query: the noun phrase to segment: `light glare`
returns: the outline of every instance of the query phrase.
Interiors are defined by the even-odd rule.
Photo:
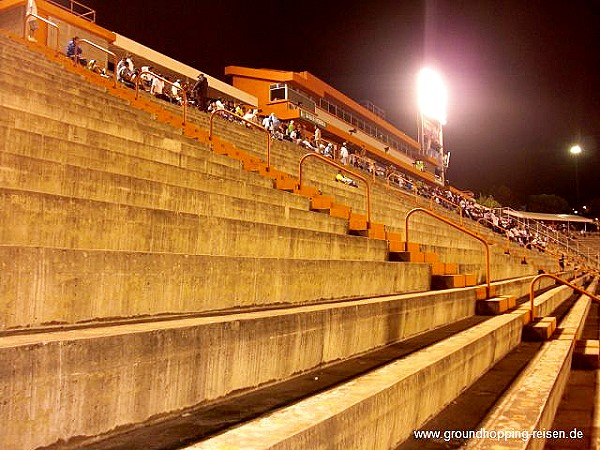
[[[570,153],[574,155],[580,154],[582,151],[581,147],[579,145],[575,145],[570,148]]]
[[[419,109],[422,114],[445,125],[447,119],[446,115],[447,101],[447,91],[441,76],[436,72],[428,68],[424,68],[419,72],[418,81],[418,97]]]

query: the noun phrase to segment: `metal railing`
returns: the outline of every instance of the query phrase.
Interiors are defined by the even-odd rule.
[[[185,89],[181,86],[177,85],[163,77],[148,70],[141,70],[138,74],[135,79],[135,84],[136,94],[135,99],[137,100],[139,96],[139,84],[142,79],[141,75],[147,74],[157,78],[164,82],[172,87],[174,87],[182,92],[182,96],[183,98],[181,104],[183,110],[182,115],[182,125],[186,125],[187,115],[187,95]],[[115,75],[116,73],[116,64],[115,66]]]
[[[28,38],[28,33],[27,26],[29,17],[33,17],[40,20],[50,26],[56,29],[56,45],[55,50],[58,55],[59,26],[53,22],[29,11],[25,16],[24,23],[24,38]]]
[[[364,182],[366,191],[366,203],[367,223],[370,224],[371,222],[371,203],[370,186],[368,182],[367,178],[358,173],[354,172],[350,170],[344,166],[328,158],[317,153],[308,153],[301,157],[298,168],[298,177],[299,183],[298,183],[300,190],[302,187],[302,167],[305,160],[312,157],[322,160],[328,164],[333,166],[356,177]]]
[[[490,298],[491,289],[490,274],[490,244],[480,236],[461,226],[433,212],[423,208],[414,208],[407,213],[405,220],[405,237],[407,244],[409,241],[409,220],[410,216],[418,212],[422,212],[476,239],[484,245],[485,251],[486,264],[485,268],[486,272],[486,298]]]
[[[86,39],[80,38],[75,44],[74,65],[77,65],[79,61],[79,43],[85,43],[113,57],[114,67],[113,75],[114,87],[117,88],[116,71],[117,66],[116,61],[116,54],[113,52],[93,42]]]
[[[211,113],[210,117],[209,128],[209,141],[212,141],[213,134],[213,124],[214,118],[216,114],[223,114],[232,116],[235,120],[239,120],[249,125],[258,129],[263,132],[267,134],[267,151],[266,170],[270,172],[270,164],[271,142],[271,135],[269,131],[262,126],[250,120],[244,118],[232,112],[225,109],[217,109]],[[212,142],[211,143],[211,150],[212,148]]]
[[[552,274],[545,273],[535,276],[530,284],[529,294],[530,298],[530,321],[533,321],[535,317],[535,313],[534,296],[535,298],[534,286],[537,281],[543,278],[550,278],[561,284],[568,286],[583,295],[589,296],[589,297],[598,302],[600,302],[600,298],[571,283]]]
[[[84,19],[89,21],[95,24],[96,18],[96,11],[74,0],[65,0],[61,2],[54,0],[48,0],[53,4],[64,10],[68,11],[73,14]],[[70,5],[67,7],[62,3],[67,3]]]

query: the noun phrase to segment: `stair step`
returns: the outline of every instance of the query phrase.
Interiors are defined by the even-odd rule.
[[[551,316],[547,316],[533,322],[529,324],[523,328],[523,339],[529,341],[544,341],[549,339],[552,335],[556,329],[556,317]]]
[[[311,198],[311,207],[310,205],[311,210],[316,210],[321,212],[325,212],[330,210],[334,200],[330,197],[321,195],[317,195]]]
[[[488,299],[482,300],[476,300],[476,314],[481,315],[496,315],[501,314],[505,312],[515,306],[516,300],[514,296],[499,296]]]
[[[425,261],[425,254],[422,252],[413,252],[403,251],[401,252],[390,252],[389,257],[389,261],[411,262],[415,262],[424,263]]]
[[[457,288],[461,288],[465,287],[465,275],[457,274],[447,274],[445,275],[436,275],[432,276],[432,289],[435,290],[448,289]]]
[[[329,212],[330,216],[335,217],[346,219],[350,219],[351,209],[349,206],[341,204],[335,203],[333,203],[330,208]]]
[[[363,214],[351,213],[349,224],[349,231],[363,231],[368,229],[368,224],[367,220],[366,215]]]

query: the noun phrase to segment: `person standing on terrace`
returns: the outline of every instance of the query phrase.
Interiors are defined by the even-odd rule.
[[[314,138],[315,146],[320,149],[319,144],[320,146],[321,136],[321,131],[319,127],[317,126],[315,127]]]
[[[207,107],[208,83],[208,81],[202,72],[197,76],[197,80],[192,89],[195,99],[197,107],[202,111],[206,111]]]

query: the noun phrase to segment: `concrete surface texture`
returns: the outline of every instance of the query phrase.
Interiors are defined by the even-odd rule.
[[[115,433],[174,416],[190,408],[281,381],[337,361],[342,361],[475,316],[476,287],[431,291],[432,264],[389,261],[388,241],[348,235],[348,221],[310,210],[310,199],[274,189],[272,180],[244,170],[239,161],[211,152],[208,141],[187,138],[177,129],[72,72],[79,70],[45,59],[35,47],[0,34],[0,299],[0,412],[2,449],[76,448]],[[392,448],[447,404],[520,342],[526,307],[497,316],[363,376],[193,448],[218,448],[209,444],[239,446],[247,431],[259,448]],[[427,217],[411,218],[411,240],[437,253],[443,262],[474,274],[480,283],[485,276],[481,244]],[[478,227],[492,245],[492,280],[500,292],[522,298],[538,269],[556,270],[556,259],[529,251],[530,264],[521,264],[521,255],[504,255],[503,240]],[[404,214],[416,205],[412,199],[392,194],[381,182],[373,182],[373,219],[404,235]],[[328,168],[312,163],[305,166],[306,181],[361,213],[366,208],[362,189],[340,189]],[[264,158],[264,135],[220,119],[215,122],[219,137],[250,153]],[[272,150],[273,166],[295,175],[301,149],[276,141]],[[536,303],[555,306],[571,294],[555,289]],[[191,119],[206,130],[208,116],[194,112]]]

